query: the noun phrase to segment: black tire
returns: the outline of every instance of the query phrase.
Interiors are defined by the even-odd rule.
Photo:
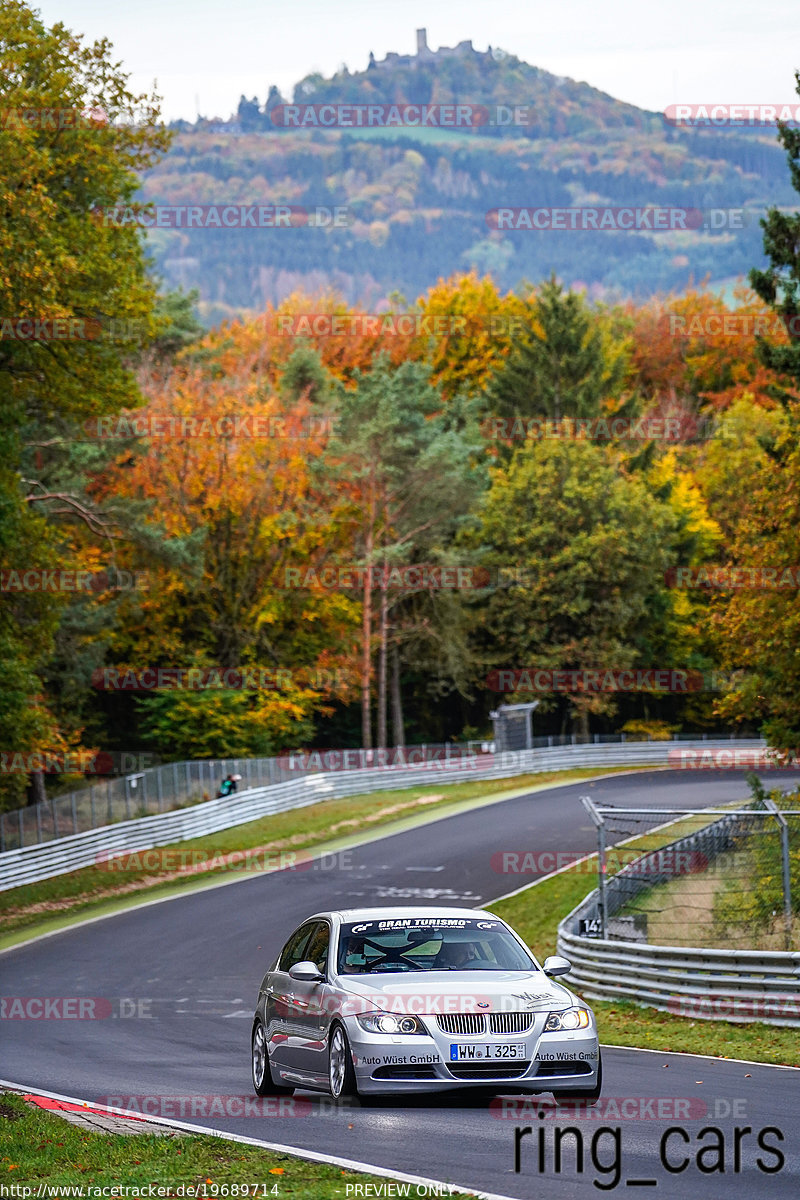
[[[293,1093],[294,1088],[279,1084],[274,1084],[267,1050],[265,1029],[260,1019],[254,1022],[251,1038],[251,1072],[254,1091],[260,1096],[287,1094]]]
[[[328,1073],[329,1089],[334,1100],[357,1096],[358,1092],[350,1045],[345,1029],[340,1023],[336,1022],[331,1028],[329,1036],[328,1059]]]
[[[582,1101],[591,1104],[597,1103],[601,1097],[602,1087],[602,1057],[598,1050],[598,1062],[597,1079],[595,1087],[589,1090],[563,1090],[555,1094],[556,1101],[562,1098],[572,1101]]]

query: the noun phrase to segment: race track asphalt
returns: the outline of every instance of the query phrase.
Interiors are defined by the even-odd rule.
[[[101,1019],[4,1020],[0,1060],[0,1077],[29,1086],[151,1112],[291,1146],[335,1155],[506,1196],[588,1197],[611,1191],[708,1200],[800,1197],[800,1072],[728,1061],[610,1048],[604,1050],[604,1111],[574,1119],[553,1118],[550,1097],[525,1102],[453,1095],[334,1105],[328,1097],[298,1091],[293,1104],[270,1099],[266,1115],[230,1115],[252,1097],[249,1069],[250,1020],[260,978],[291,930],[314,910],[378,904],[486,904],[536,877],[498,873],[498,851],[589,853],[596,848],[595,831],[578,798],[588,792],[598,803],[647,807],[708,808],[750,796],[742,773],[724,771],[654,771],[604,778],[510,799],[377,840],[309,870],[264,874],[114,915],[5,952],[0,958],[3,997],[101,997]],[[583,1136],[566,1135],[556,1164],[554,1132],[570,1125]],[[515,1128],[533,1127],[520,1143],[520,1171],[514,1171]],[[660,1141],[670,1126],[680,1128],[666,1140],[668,1171],[660,1160]],[[609,1103],[629,1099],[621,1120]],[[798,776],[785,776],[779,784],[797,787]],[[656,1098],[674,1098],[660,1112]]]

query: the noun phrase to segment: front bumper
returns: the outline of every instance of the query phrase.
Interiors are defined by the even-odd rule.
[[[431,1035],[402,1036],[371,1034],[363,1030],[353,1016],[345,1020],[353,1058],[358,1090],[363,1094],[442,1091],[451,1089],[491,1087],[498,1090],[558,1093],[567,1090],[591,1090],[596,1085],[599,1059],[598,1035],[594,1024],[585,1030],[546,1034],[537,1031],[543,1022],[537,1021],[532,1032],[525,1034],[504,1034],[458,1035],[442,1031],[434,1018],[422,1016],[422,1020]],[[496,1044],[524,1045],[523,1057],[514,1059],[486,1057]],[[454,1062],[450,1057],[453,1044],[472,1046],[481,1057]]]

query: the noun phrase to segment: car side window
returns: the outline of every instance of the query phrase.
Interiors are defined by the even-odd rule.
[[[330,929],[327,923],[323,921],[317,924],[305,949],[304,958],[314,963],[322,974],[326,974],[330,939]]]
[[[310,937],[317,926],[317,922],[307,922],[302,926],[291,936],[281,952],[279,963],[279,970],[288,971],[290,967],[306,959],[305,949]]]

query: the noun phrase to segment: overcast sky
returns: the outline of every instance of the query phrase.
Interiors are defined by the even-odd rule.
[[[294,83],[313,70],[329,76],[345,62],[351,71],[364,70],[371,49],[379,60],[389,51],[414,53],[416,28],[426,26],[431,49],[472,38],[474,48],[500,47],[543,69],[589,83],[626,102],[657,111],[675,102],[782,103],[795,100],[794,72],[800,65],[800,0],[669,0],[517,0],[517,4],[491,3],[487,0],[297,0],[279,4],[272,0],[136,0],[129,4],[110,4],[105,0],[48,0],[39,10],[48,26],[59,21],[90,40],[107,35],[130,77],[133,91],[148,91],[156,80],[165,119],[231,115],[242,93],[264,100],[269,84],[275,83],[289,100]]]

